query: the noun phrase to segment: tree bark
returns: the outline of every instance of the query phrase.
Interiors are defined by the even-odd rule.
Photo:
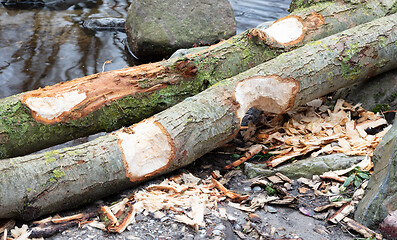
[[[308,8],[316,4],[325,3],[335,2],[335,0],[292,0],[290,6],[288,10],[291,12],[298,10],[296,9]],[[377,2],[378,6],[383,6],[388,9],[395,8],[397,7],[397,4],[389,1],[385,1],[382,0],[378,1]],[[342,2],[346,3],[353,4],[361,4],[361,1],[349,0],[345,0]]]
[[[187,97],[192,96],[223,79],[228,78],[273,58],[283,53],[307,43],[388,14],[397,10],[392,7],[396,0],[383,0],[389,4],[379,5],[378,0],[373,0],[357,5],[338,2],[322,4],[299,10],[288,16],[279,20],[266,30],[255,29],[246,31],[228,40],[212,46],[207,50],[180,58],[113,71],[96,74],[13,96],[0,100],[0,158],[20,156],[76,138],[104,131],[108,132],[132,124],[174,105]],[[293,24],[291,30],[285,30],[285,25]]]
[[[236,76],[222,81],[210,88],[148,119],[95,140],[79,146],[40,154],[3,160],[0,166],[0,218],[20,217],[26,219],[32,219],[42,215],[79,205],[129,187],[145,180],[187,165],[203,155],[233,138],[239,130],[241,120],[248,109],[252,107],[271,113],[285,113],[293,108],[338,89],[397,67],[397,13],[348,30],[321,40],[314,42],[262,64]]]

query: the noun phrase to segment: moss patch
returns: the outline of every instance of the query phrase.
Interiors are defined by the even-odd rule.
[[[53,176],[57,179],[61,178],[65,176],[65,173],[59,169],[54,169],[53,172]]]
[[[377,104],[372,110],[372,112],[376,113],[378,112],[382,112],[390,110],[390,106],[387,104]]]
[[[350,79],[355,80],[353,79],[357,78],[361,71],[362,66],[360,63],[356,62],[356,58],[357,60],[359,59],[358,54],[360,51],[359,46],[361,45],[358,43],[351,43],[353,44],[349,44],[349,48],[345,49],[345,51],[343,52],[341,61],[342,75],[345,79]]]

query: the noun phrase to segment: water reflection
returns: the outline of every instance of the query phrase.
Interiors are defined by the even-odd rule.
[[[84,30],[81,26],[82,20],[90,18],[125,18],[130,2],[129,0],[99,0],[93,8],[92,4],[90,7],[72,6],[64,10],[53,11],[47,8],[26,10],[11,10],[0,6],[0,98],[45,86],[100,72],[104,69],[105,71],[112,70],[134,65],[139,63],[127,54],[124,47],[125,33],[108,31],[96,32]],[[290,0],[277,1],[265,0],[230,0],[235,12],[239,32],[257,25],[265,21],[273,20],[288,14],[287,10]],[[104,66],[105,61],[112,62]]]
[[[287,15],[288,14],[287,10],[292,0],[280,0],[276,1],[268,0],[229,0],[234,10],[236,20],[237,24],[237,31],[238,33],[250,28],[254,27],[264,22],[271,21],[278,19]]]

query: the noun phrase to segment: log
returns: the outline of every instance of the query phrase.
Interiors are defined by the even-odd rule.
[[[322,3],[326,3],[331,2],[336,0],[292,0],[289,7],[288,11],[291,12],[293,12],[299,9],[306,8],[308,8],[314,5]],[[391,3],[390,1],[385,1],[381,0],[376,3],[380,6],[382,6],[385,8],[394,8],[396,7],[395,3]],[[361,4],[361,2],[360,1],[350,0],[345,0],[342,2],[353,4]]]
[[[345,4],[341,2],[321,4],[297,11],[290,15],[277,21],[266,30],[252,29],[211,47],[207,50],[180,58],[113,71],[96,74],[13,96],[0,100],[0,159],[23,155],[80,137],[104,131],[109,132],[124,126],[128,126],[176,104],[187,97],[192,96],[223,79],[228,78],[275,57],[280,54],[307,43],[388,14],[397,10],[391,7],[397,0],[384,0],[390,5],[380,6],[377,0],[371,0],[359,5]]]
[[[172,107],[136,124],[79,146],[33,155],[2,160],[0,167],[0,218],[18,217],[27,220],[46,214],[77,206],[127,188],[148,179],[184,166],[233,138],[239,130],[241,121],[246,111],[252,107],[271,113],[284,113],[309,101],[356,82],[363,81],[373,76],[397,67],[397,13],[308,44],[228,79],[223,80],[212,87]]]

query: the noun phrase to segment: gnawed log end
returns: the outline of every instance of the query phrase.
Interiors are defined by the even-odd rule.
[[[118,143],[123,156],[124,165],[127,171],[126,176],[133,182],[144,180],[160,172],[168,167],[175,154],[175,148],[172,139],[164,127],[152,117],[151,117],[128,128],[124,128],[115,132],[114,135],[118,137],[119,139]]]
[[[313,11],[304,21],[301,17],[294,15],[290,15],[280,19],[276,21],[263,31],[258,29],[253,29],[251,32],[252,36],[258,37],[262,42],[269,38],[271,40],[283,46],[292,46],[297,44],[301,42],[304,38],[308,29],[315,29],[320,26],[324,24],[324,19],[322,15]]]
[[[296,95],[300,89],[299,82],[291,78],[286,78],[284,79],[276,75],[270,75],[268,76],[255,76],[243,80],[238,83],[235,89],[235,96],[236,102],[240,105],[237,111],[237,115],[241,121],[248,109],[253,107],[266,112],[279,114],[284,113],[291,109],[294,105]]]
[[[303,22],[302,18],[294,15],[290,15],[280,19],[276,21],[268,28],[264,31],[266,35],[278,43],[285,46],[293,45],[299,42],[304,38],[306,29]]]
[[[41,122],[46,123],[52,123],[59,117],[64,113],[70,111],[79,104],[87,98],[87,95],[83,92],[80,93],[78,90],[73,90],[68,92],[59,93],[53,96],[44,96],[46,97],[39,96],[35,97],[35,96],[22,97],[21,101],[32,110],[32,114],[35,119]]]

